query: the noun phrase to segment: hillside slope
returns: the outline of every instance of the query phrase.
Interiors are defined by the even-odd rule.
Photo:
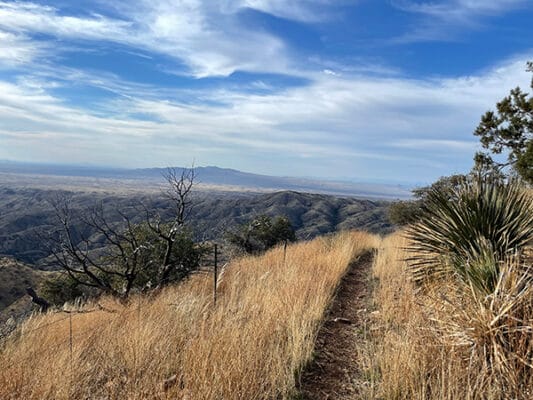
[[[292,245],[284,253],[283,248],[277,248],[260,257],[250,257],[234,261],[225,268],[218,282],[217,303],[213,304],[212,275],[199,274],[180,285],[168,288],[151,296],[136,296],[126,303],[107,298],[99,300],[104,308],[89,304],[77,313],[51,313],[27,320],[16,334],[0,351],[0,399],[73,399],[100,398],[121,399],[125,398],[206,400],[225,399],[286,400],[294,398],[298,374],[313,355],[314,341],[326,309],[351,260],[379,244],[379,238],[368,234],[347,232],[340,235]]]
[[[26,265],[11,258],[0,257],[0,325],[4,322],[11,316],[19,317],[29,312],[32,308],[30,297],[26,295],[26,287],[38,288],[46,277],[47,272],[34,269]]]
[[[221,239],[226,231],[241,223],[247,222],[260,214],[288,216],[296,230],[299,239],[311,239],[319,235],[349,229],[361,229],[375,233],[385,233],[391,231],[391,226],[387,219],[386,210],[389,203],[349,198],[286,191],[259,195],[243,194],[226,195],[218,193],[198,193],[189,219],[198,239]],[[56,190],[44,190],[28,188],[16,189],[0,187],[0,255],[7,255],[30,264],[38,264],[48,255],[45,246],[35,237],[35,230],[48,230],[57,223],[49,201],[62,196],[71,197],[71,206],[75,213],[79,213],[99,202],[104,203],[108,210],[109,219],[118,222],[122,219],[114,210],[119,209],[135,219],[140,212],[135,207],[141,202],[151,204],[165,213],[168,203],[160,197],[146,194],[131,194],[127,196],[86,191],[78,192],[71,192]]]
[[[0,258],[0,310],[6,307],[25,294],[25,289],[28,287],[35,287],[42,279],[42,273],[31,268],[21,263],[9,258]]]

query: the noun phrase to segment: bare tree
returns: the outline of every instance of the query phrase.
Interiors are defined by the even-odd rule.
[[[195,176],[194,169],[184,169],[179,171],[170,167],[164,175],[169,187],[164,194],[172,207],[172,217],[164,221],[159,210],[141,204],[129,213],[125,210],[115,210],[119,217],[120,222],[112,222],[101,203],[78,216],[77,224],[73,223],[73,212],[70,198],[62,198],[52,203],[58,222],[58,227],[48,235],[48,249],[55,262],[76,284],[97,289],[106,293],[126,298],[134,287],[161,287],[176,279],[180,279],[186,276],[199,265],[203,249],[194,243],[186,228],[186,224],[192,205],[191,197]],[[102,245],[98,250],[95,237],[98,237]]]
[[[168,188],[165,194],[167,199],[172,203],[174,219],[169,223],[163,225],[159,214],[151,218],[148,214],[146,220],[149,227],[165,245],[164,256],[159,271],[158,285],[163,285],[168,284],[173,267],[171,260],[172,253],[178,236],[183,230],[185,223],[189,216],[192,208],[191,192],[194,186],[195,174],[194,168],[188,169],[182,169],[180,174],[175,168],[168,168],[164,176],[168,184]]]

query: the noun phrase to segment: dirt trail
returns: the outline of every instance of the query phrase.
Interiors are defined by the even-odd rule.
[[[372,290],[368,280],[374,253],[368,252],[359,257],[350,267],[348,272],[341,282],[334,300],[326,316],[324,325],[319,332],[315,347],[315,359],[302,374],[300,383],[301,399],[306,400],[351,400],[358,399],[363,381],[359,368],[357,345],[363,340],[365,324],[369,317],[368,304]]]

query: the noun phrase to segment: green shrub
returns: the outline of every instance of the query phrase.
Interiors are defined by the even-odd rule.
[[[82,286],[68,275],[64,272],[45,281],[42,288],[42,297],[55,306],[61,306],[65,303],[80,298],[86,298],[97,293],[90,288]]]
[[[180,232],[176,233],[168,261],[168,265],[165,265],[165,259],[167,248],[165,243],[145,224],[140,224],[135,227],[135,235],[137,240],[144,244],[141,248],[134,249],[137,253],[135,259],[138,264],[136,271],[137,275],[133,283],[133,287],[137,289],[143,289],[161,282],[165,284],[178,282],[186,278],[193,272],[199,269],[204,257],[210,250],[207,246],[194,241],[192,233],[186,229],[182,229]],[[168,267],[168,272],[165,278],[161,278],[161,272],[162,266]],[[128,256],[128,260],[134,259],[133,254]]]
[[[397,201],[391,204],[388,208],[388,215],[389,221],[393,224],[401,226],[407,225],[417,221],[421,211],[421,201]]]
[[[518,182],[505,183],[479,178],[465,180],[454,192],[451,200],[450,193],[434,188],[429,191],[421,212],[420,221],[410,227],[407,232],[411,242],[409,250],[412,254],[409,260],[415,281],[421,282],[427,279],[452,274],[464,282],[486,293],[492,292],[499,277],[500,263],[524,249],[533,240],[533,199]]]
[[[117,241],[117,246],[102,249],[102,255],[94,258],[98,267],[91,271],[97,278],[113,288],[118,292],[125,286],[126,281],[120,272],[126,270],[130,271],[132,278],[131,286],[128,290],[140,291],[181,281],[200,268],[203,259],[210,250],[208,246],[194,241],[190,231],[183,229],[175,235],[167,263],[165,263],[167,248],[154,231],[146,224],[138,224],[130,227],[122,236],[122,241]],[[88,277],[83,274],[78,274],[72,277],[66,271],[46,281],[43,285],[43,297],[52,304],[59,306],[79,298],[90,298],[102,294],[101,288],[95,286]],[[166,270],[166,275],[163,281],[162,274]],[[131,244],[138,244],[135,248]]]
[[[274,219],[265,215],[261,215],[247,223],[242,225],[235,231],[226,233],[226,238],[228,242],[240,250],[248,254],[256,254],[267,250],[275,246],[280,243],[287,242],[294,242],[297,238],[293,227],[288,218],[283,216],[279,216]]]
[[[399,226],[403,226],[411,224],[419,220],[424,206],[430,194],[435,191],[439,191],[444,196],[451,200],[455,198],[455,193],[462,183],[468,179],[467,175],[455,174],[457,175],[443,176],[429,186],[420,187],[412,190],[414,200],[392,202],[388,209],[388,213],[389,221],[394,224]]]

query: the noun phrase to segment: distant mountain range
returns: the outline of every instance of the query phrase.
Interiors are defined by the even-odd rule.
[[[282,177],[254,174],[231,169],[208,166],[195,168],[197,180],[200,187],[232,191],[250,191],[265,192],[287,190],[302,192],[379,199],[405,199],[411,197],[410,188],[402,185],[395,185],[322,180],[306,178]],[[100,185],[105,185],[107,179],[111,182],[119,181],[129,187],[143,187],[148,183],[152,185],[160,183],[166,168],[128,169],[78,166],[23,163],[6,161],[0,161],[0,183],[12,183],[17,180],[22,182],[30,176],[42,176],[50,178],[50,187],[61,177],[70,178],[69,182],[73,185],[73,178],[79,178],[78,185],[91,179],[98,179]],[[41,187],[44,182],[40,180]],[[13,179],[14,174],[18,179]],[[138,181],[143,181],[140,186]],[[95,185],[87,183],[91,187]]]

